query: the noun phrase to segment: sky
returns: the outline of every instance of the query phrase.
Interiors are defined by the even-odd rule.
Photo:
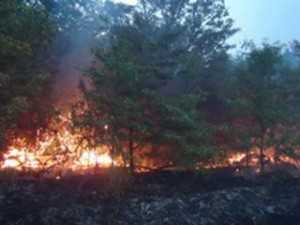
[[[300,0],[225,0],[228,9],[231,16],[235,21],[235,25],[242,30],[232,38],[230,42],[238,45],[245,40],[252,40],[257,43],[260,43],[265,40],[272,42],[280,41],[282,43],[287,43],[295,39],[300,40]],[[137,1],[135,0],[115,0],[126,3],[133,4]]]
[[[237,44],[245,40],[254,40],[257,44],[265,40],[272,42],[279,41],[283,43],[287,43],[295,39],[300,40],[300,28],[299,24],[300,20],[300,16],[299,12],[300,8],[300,0],[225,0],[231,16],[235,21],[236,26],[242,30],[233,37],[231,41]]]

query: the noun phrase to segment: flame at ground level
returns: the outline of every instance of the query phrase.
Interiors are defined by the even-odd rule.
[[[210,169],[225,168],[229,167],[236,168],[236,171],[239,172],[244,168],[249,168],[253,169],[257,173],[261,172],[261,160],[260,149],[254,148],[247,152],[243,152],[231,151],[227,153],[223,160],[212,161],[208,163],[199,162],[197,165],[197,169],[205,168],[206,169]],[[294,169],[300,174],[300,158],[294,158],[290,156],[283,154],[278,153],[274,148],[267,148],[263,153],[263,162],[265,171],[272,171],[275,169],[280,169],[280,168],[289,170]],[[300,150],[294,150],[299,154]]]
[[[72,121],[70,117],[61,117],[58,123],[53,122],[52,127],[50,127],[48,131],[39,133],[34,145],[28,143],[26,138],[15,138],[11,143],[6,152],[3,156],[3,160],[0,164],[0,169],[12,168],[20,171],[25,170],[43,171],[46,170],[71,170],[75,171],[88,169],[96,167],[103,168],[109,167],[113,164],[117,166],[121,166],[121,160],[118,158],[114,159],[110,156],[108,147],[104,145],[91,144],[88,138],[84,137],[83,132],[85,132],[72,129]],[[87,133],[92,133],[92,131],[84,131]],[[108,129],[106,125],[104,129]]]
[[[108,148],[104,146],[95,150],[82,150],[78,157],[73,157],[77,154],[70,152],[65,155],[70,160],[64,160],[63,157],[59,155],[55,156],[51,156],[43,155],[41,151],[33,152],[25,148],[10,147],[7,153],[3,157],[3,161],[0,165],[1,170],[2,169],[12,168],[20,171],[25,170],[42,171],[56,166],[62,170],[82,171],[94,168],[108,168],[113,165],[120,166],[124,166],[121,159],[117,159],[113,160],[109,153]],[[202,164],[197,168],[219,168],[231,166],[249,166],[256,169],[259,173],[259,158],[258,151],[252,150],[248,155],[245,153],[230,153],[224,163],[217,162],[207,165]],[[276,159],[275,151],[269,148],[265,153],[265,162],[267,166],[273,165],[288,164],[300,169],[300,161],[286,156],[280,156]]]
[[[71,128],[72,125],[71,118],[63,117],[61,121],[55,125],[54,132],[50,130],[38,136],[35,146],[28,144],[25,138],[17,138],[12,141],[11,145],[3,156],[3,160],[0,164],[0,169],[12,168],[21,171],[25,170],[42,171],[68,170],[77,171],[88,170],[94,168],[107,168],[113,165],[120,167],[124,167],[129,166],[123,161],[121,156],[112,158],[108,147],[104,145],[91,144],[87,138],[82,138],[85,136],[80,131],[74,132]],[[196,169],[207,168],[218,168],[232,166],[248,166],[255,168],[259,171],[259,149],[253,149],[247,153],[234,151],[228,153],[225,161],[218,161],[210,163],[199,163]],[[274,149],[268,149],[264,152],[265,156],[264,161],[270,165],[284,163],[292,165],[297,168],[300,168],[299,160],[283,155],[278,155]],[[142,167],[140,169],[141,173],[144,170],[160,168],[159,165],[163,162],[149,160],[145,155],[140,162]],[[107,125],[102,128],[106,131],[109,129]],[[174,167],[172,162],[167,162]],[[91,130],[85,133],[91,133]]]
[[[40,157],[31,152],[25,151],[27,150],[21,149],[12,148],[5,154],[3,158],[4,158],[3,162],[1,166],[2,169],[11,168],[18,170],[28,169],[33,170],[38,170],[47,169],[46,165],[42,163],[42,157]],[[118,164],[118,162],[114,162],[107,152],[102,154],[93,151],[84,151],[77,160],[74,161],[69,168],[64,167],[64,169],[70,169],[75,170],[92,168],[94,167],[107,168],[113,164],[111,163]],[[48,166],[52,166],[49,164],[53,164],[56,162],[48,162]]]
[[[104,167],[110,167],[113,162],[112,158],[110,157],[108,153],[100,154],[100,155],[95,152],[91,151],[88,152],[88,151],[83,153],[77,162],[78,166],[83,167],[97,166]]]

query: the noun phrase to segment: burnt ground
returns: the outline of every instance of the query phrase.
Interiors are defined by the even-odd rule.
[[[264,225],[300,225],[300,181],[282,172],[265,175],[251,180],[235,176],[230,169],[224,169],[217,171],[210,171],[206,173],[184,172],[160,172],[139,174],[131,179],[122,172],[104,173],[96,175],[70,176],[60,180],[50,179],[37,179],[2,177],[0,184],[0,225],[94,225],[98,224],[103,225],[196,225],[200,224],[209,225],[235,224]]]

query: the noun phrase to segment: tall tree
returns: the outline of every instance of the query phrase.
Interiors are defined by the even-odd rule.
[[[0,4],[0,79],[0,99],[1,103],[0,110],[0,134],[1,138],[0,143],[4,145],[4,133],[10,128],[21,124],[17,121],[23,113],[30,111],[34,112],[33,108],[37,109],[37,96],[41,94],[48,81],[48,69],[46,61],[53,36],[55,28],[50,19],[48,13],[39,6],[32,6],[23,1],[12,0],[14,1],[3,0]]]
[[[293,127],[297,121],[295,119],[295,109],[297,105],[294,101],[295,92],[299,86],[299,76],[294,73],[287,67],[283,66],[282,48],[276,45],[264,44],[262,48],[255,47],[251,49],[237,65],[237,75],[232,87],[235,93],[231,103],[233,107],[234,116],[232,122],[233,128],[238,129],[238,135],[235,137],[240,140],[248,150],[256,147],[259,151],[259,160],[262,173],[265,167],[265,150],[269,148],[274,148],[279,155],[281,150],[290,148],[295,141],[295,134]]]
[[[19,131],[22,135],[29,134],[28,138],[34,140],[34,136],[39,129],[47,126],[52,109],[51,101],[49,93],[51,88],[51,83],[57,70],[57,66],[64,55],[74,48],[74,34],[89,27],[89,31],[96,27],[90,27],[91,24],[97,24],[93,21],[99,13],[98,4],[101,8],[101,1],[86,1],[78,0],[66,1],[32,0],[5,0],[0,2],[0,86],[1,84],[0,97],[1,102],[0,111],[0,142],[3,147],[5,135],[9,129],[12,135]]]
[[[179,158],[183,161],[195,162],[212,154],[210,128],[199,113],[197,109],[198,103],[203,100],[204,95],[199,86],[199,78],[204,68],[210,67],[216,56],[226,51],[227,47],[225,41],[236,31],[232,27],[232,21],[229,17],[222,1],[190,1],[186,0],[172,1],[147,1],[143,0],[111,25],[109,29],[103,34],[109,42],[106,48],[98,49],[96,53],[103,66],[92,70],[90,74],[95,86],[93,90],[86,94],[90,103],[90,111],[87,118],[90,126],[104,129],[107,124],[112,152],[121,153],[133,172],[136,152],[140,152],[145,148],[170,150],[174,160]]]

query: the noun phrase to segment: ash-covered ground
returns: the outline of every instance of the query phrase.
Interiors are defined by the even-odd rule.
[[[250,180],[222,173],[202,174],[186,172],[157,172],[159,173],[140,174],[131,179],[119,174],[113,178],[109,175],[99,175],[71,176],[61,180],[41,179],[14,179],[2,178],[0,186],[0,225],[7,225],[136,225],[239,225],[300,225],[300,181],[283,173],[272,174]]]

